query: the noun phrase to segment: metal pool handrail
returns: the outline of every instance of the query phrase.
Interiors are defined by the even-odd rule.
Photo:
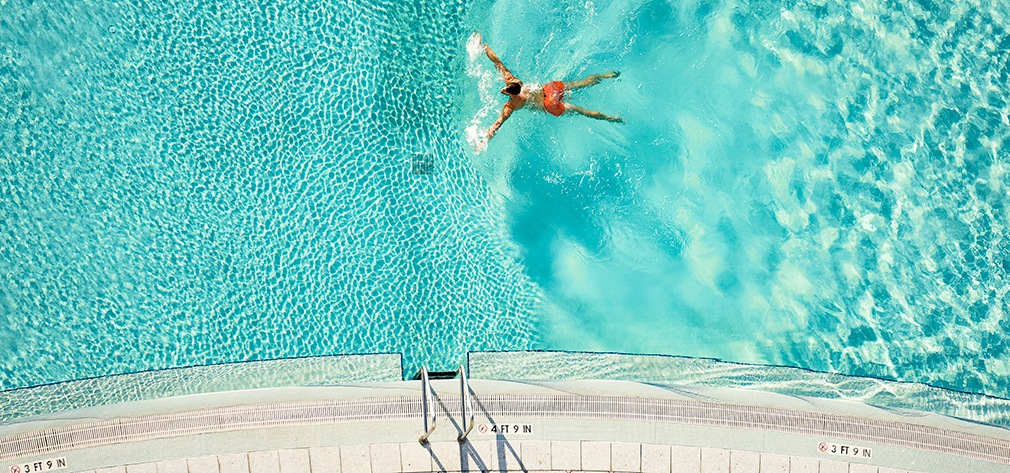
[[[434,405],[434,394],[431,387],[426,367],[422,366],[421,369],[422,395],[422,406],[424,418],[424,428],[425,432],[419,439],[420,444],[427,444],[428,438],[434,431],[436,423]],[[431,416],[430,428],[428,423],[429,417],[429,412]]]
[[[460,375],[462,396],[461,394],[461,418],[464,424],[465,429],[460,435],[457,440],[461,443],[465,442],[467,436],[474,426],[474,412],[473,412],[468,381],[465,369],[463,365],[461,365],[458,371]],[[469,426],[466,425],[469,413]]]

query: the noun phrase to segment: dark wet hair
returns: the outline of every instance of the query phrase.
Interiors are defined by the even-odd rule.
[[[522,86],[522,82],[511,82],[503,89],[510,95],[517,95],[520,93]]]

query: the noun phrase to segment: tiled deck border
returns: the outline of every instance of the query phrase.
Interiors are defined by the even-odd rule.
[[[614,396],[545,395],[539,394],[495,394],[474,396],[478,416],[497,417],[604,419],[645,421],[727,427],[822,436],[919,449],[1010,465],[1010,441],[938,428],[839,415],[698,401]],[[69,450],[128,442],[260,428],[330,424],[342,422],[421,419],[421,396],[399,396],[394,397],[310,401],[207,409],[180,413],[105,420],[8,436],[0,439],[0,461]],[[459,416],[460,396],[440,396],[443,405],[450,407],[440,415]]]
[[[506,449],[503,442],[479,441],[462,445],[452,442],[436,442],[425,448],[416,443],[357,445],[246,452],[126,465],[86,471],[82,473],[419,473],[438,472],[511,473],[568,472],[664,473],[913,473],[908,470],[798,456],[714,448],[618,442],[534,441],[511,442]]]

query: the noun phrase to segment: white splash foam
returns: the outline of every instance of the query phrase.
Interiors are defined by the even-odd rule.
[[[486,150],[488,141],[484,128],[477,123],[472,123],[465,130],[467,142],[474,147],[476,153],[478,154]]]
[[[482,37],[479,32],[475,31],[469,38],[467,42],[467,51],[469,56],[469,60],[471,64],[475,62],[483,51],[482,45],[483,45]]]
[[[494,109],[496,104],[494,99],[496,72],[481,60],[484,53],[484,45],[481,34],[475,32],[468,38],[466,46],[469,60],[466,69],[468,75],[477,79],[479,96],[481,107],[470,122],[465,131],[467,141],[474,149],[477,154],[487,149],[487,137],[485,131],[490,124],[482,125],[486,118]]]

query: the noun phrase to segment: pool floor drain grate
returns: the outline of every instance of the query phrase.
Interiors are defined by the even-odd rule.
[[[434,157],[430,154],[416,153],[412,155],[411,169],[413,174],[418,175],[429,175],[434,173]]]

